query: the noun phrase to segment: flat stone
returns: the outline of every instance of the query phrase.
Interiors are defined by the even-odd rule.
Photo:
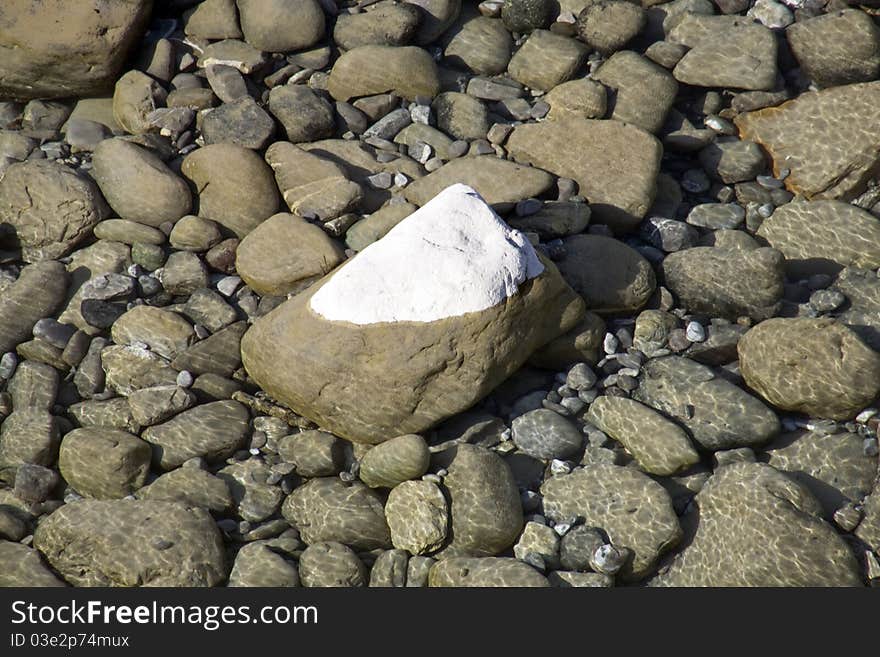
[[[525,198],[538,196],[551,187],[554,178],[545,171],[517,164],[491,156],[477,156],[460,158],[450,161],[434,172],[409,184],[404,191],[405,198],[416,205],[423,206],[443,190],[457,183],[464,183],[476,190],[489,204],[512,203]]]
[[[278,444],[278,454],[284,461],[295,465],[296,473],[303,477],[311,478],[316,477],[330,477],[339,473],[344,463],[344,442],[327,432],[316,430],[310,430],[284,437]]]
[[[197,190],[198,216],[213,220],[243,237],[264,220],[277,211],[279,199],[272,171],[259,155],[248,149],[230,144],[213,144],[196,150],[186,156],[181,167],[182,175],[190,180]]]
[[[382,487],[393,488],[405,481],[419,478],[427,471],[430,461],[430,454],[427,443],[421,436],[411,434],[392,438],[370,449],[363,457],[360,462],[359,476],[363,482],[372,488]]]
[[[531,456],[545,460],[564,459],[572,456],[580,450],[583,444],[583,435],[572,422],[552,410],[538,409],[523,414],[514,419],[511,425],[512,438],[519,450]]]
[[[768,465],[756,463],[736,463],[718,470],[695,497],[693,515],[700,517],[692,540],[671,564],[668,570],[653,580],[651,584],[662,586],[862,586],[862,580],[858,565],[848,546],[832,527],[821,519],[821,506],[807,489]]]
[[[148,426],[160,423],[193,406],[196,400],[194,394],[179,386],[173,386],[165,385],[133,391],[129,396],[128,400],[132,416],[137,423],[142,426]]]
[[[479,588],[494,587],[549,587],[549,582],[542,574],[524,562],[507,557],[470,558],[466,557],[457,557],[439,561],[431,568],[429,578],[429,587],[475,587]]]
[[[625,446],[645,472],[663,476],[671,475],[686,469],[700,461],[699,456],[687,435],[681,428],[652,409],[634,400],[619,397],[601,396],[590,405],[586,418],[598,428]]]
[[[265,521],[276,513],[284,497],[284,493],[280,486],[270,485],[267,481],[272,472],[269,466],[265,463],[255,459],[250,459],[245,461],[230,464],[217,472],[217,476],[226,482],[232,495],[235,506],[236,515],[249,522],[256,523]]]
[[[284,128],[288,141],[295,143],[313,141],[333,135],[335,124],[334,110],[330,102],[307,86],[299,85],[284,85],[275,87],[269,92],[269,109]]]
[[[134,343],[146,344],[151,350],[168,359],[172,359],[187,348],[195,338],[191,325],[179,315],[165,309],[144,305],[133,308],[125,313],[114,323],[111,332],[114,342],[119,345],[130,345]]]
[[[284,502],[282,509],[285,518],[299,529],[303,540],[309,545],[329,541],[335,541],[356,549],[368,550],[391,547],[390,534],[386,520],[383,505],[378,495],[359,481],[345,482],[336,477],[312,479],[295,489]]]
[[[182,467],[160,475],[153,482],[137,491],[135,496],[140,499],[169,502],[176,502],[189,507],[198,507],[219,514],[224,514],[231,510],[234,504],[228,485],[224,480],[205,471],[197,468]]]
[[[428,51],[412,46],[397,47],[368,45],[349,50],[336,60],[328,80],[328,91],[337,100],[347,101],[352,98],[390,92],[409,100],[415,100],[416,96],[434,97],[441,90],[436,66]]]
[[[262,223],[243,240],[237,249],[236,268],[239,275],[256,293],[280,296],[299,289],[325,275],[343,261],[344,254],[341,248],[320,228],[294,215],[281,213],[274,215]]]
[[[612,314],[638,311],[648,300],[656,288],[656,277],[650,264],[636,250],[613,238],[600,235],[577,235],[564,239],[565,254],[557,263],[562,276],[585,301],[588,309],[599,314]]]
[[[607,87],[613,95],[612,109],[610,118],[629,123],[651,133],[657,133],[663,127],[667,115],[672,106],[678,91],[678,84],[668,71],[633,51],[619,51],[614,54],[594,73],[593,78]],[[612,4],[624,4],[634,6],[630,3],[617,2]]]
[[[711,368],[686,358],[677,356],[650,359],[644,366],[638,389],[633,392],[633,398],[657,410],[687,429],[691,437],[704,449],[715,450],[764,444],[780,432],[780,423],[776,415],[757,399],[728,381],[716,375]]]
[[[840,420],[852,419],[875,399],[880,391],[880,354],[865,345],[851,329],[830,318],[776,318],[762,323],[749,330],[739,342],[740,370],[747,384],[773,405],[784,410],[802,412],[809,415]]]
[[[671,500],[665,489],[646,475],[634,469],[611,465],[588,465],[569,474],[550,478],[541,486],[545,515],[557,522],[563,522],[573,517],[582,517],[587,525],[605,530],[613,546],[631,548],[634,557],[621,568],[620,576],[631,581],[640,580],[653,571],[660,556],[678,543],[682,536],[682,531],[672,506]]]
[[[65,256],[90,235],[93,226],[110,214],[96,184],[89,179],[79,175],[73,169],[55,161],[43,160],[30,160],[9,165],[0,181],[0,224],[8,226],[12,234],[3,238],[8,247],[21,247],[23,261],[32,262]]]
[[[455,139],[466,140],[482,139],[486,137],[489,129],[488,111],[483,102],[471,95],[458,92],[445,92],[435,97],[432,107],[436,117],[438,127]]]
[[[143,244],[163,245],[166,240],[166,235],[156,228],[132,221],[121,219],[107,219],[97,224],[94,228],[93,233],[98,239],[118,242],[130,245],[138,243]]]
[[[568,116],[572,116],[588,119],[601,119],[605,117],[607,110],[607,93],[605,87],[600,83],[590,79],[580,78],[557,85],[542,98],[551,106],[547,118],[552,120]]]
[[[274,174],[284,200],[291,212],[301,215],[312,214],[324,221],[329,221],[357,208],[364,198],[364,191],[358,183],[349,179],[346,169],[340,164],[304,150],[293,144],[286,142],[277,142],[268,148],[265,157]]]
[[[853,205],[839,201],[791,202],[775,210],[771,217],[762,223],[757,234],[786,256],[786,269],[792,274],[801,277],[817,273],[835,274],[845,267],[876,269],[880,266],[880,254],[873,246],[880,238],[880,221],[872,214]]]
[[[543,91],[548,91],[557,85],[567,81],[572,78],[585,61],[588,50],[584,45],[575,39],[556,34],[547,30],[534,30],[511,59],[508,66],[508,72],[513,79],[531,88]]]
[[[68,278],[64,266],[59,262],[50,260],[29,265],[23,268],[16,281],[3,291],[0,306],[0,354],[14,350],[16,346],[31,337],[34,325],[42,318],[52,316],[62,303],[66,294]]]
[[[577,15],[576,27],[579,37],[588,45],[605,55],[619,51],[638,34],[646,25],[647,16],[641,6],[619,0],[604,0],[597,2],[577,3],[585,7]]]
[[[389,494],[385,509],[393,545],[414,555],[429,554],[441,548],[447,537],[449,519],[447,502],[440,488],[432,482],[416,480],[402,482],[393,488]]]
[[[67,433],[62,440],[59,457],[59,469],[66,482],[82,496],[100,499],[118,499],[128,496],[143,486],[149,473],[151,454],[150,445],[132,434],[122,431],[103,428],[80,428]]]
[[[311,544],[304,550],[299,562],[299,571],[303,586],[311,588],[338,587],[366,587],[368,578],[367,568],[351,548],[339,542],[331,541],[322,541]]]
[[[262,542],[247,544],[237,553],[229,579],[227,587],[298,587],[300,583],[299,573],[296,564],[286,559],[282,555],[275,552]]]
[[[508,465],[496,454],[484,448],[466,444],[460,444],[436,455],[437,463],[448,471],[444,484],[449,502],[449,511],[451,519],[450,539],[442,552],[442,558],[460,556],[487,557],[497,555],[513,545],[523,526],[522,508],[514,477]]]
[[[367,45],[394,46],[407,46],[415,39],[421,20],[422,13],[415,5],[380,2],[370,7],[364,12],[353,14],[342,13],[338,16],[333,32],[333,41],[343,49],[348,50]]]
[[[223,543],[215,522],[206,511],[169,502],[117,500],[110,501],[82,500],[61,507],[41,522],[34,536],[34,545],[58,573],[74,586],[136,586],[199,587],[216,586],[226,578],[226,571]]]
[[[249,96],[245,95],[226,103],[204,114],[201,125],[205,145],[227,143],[255,150],[261,150],[270,143],[275,134],[276,127],[272,117]]]
[[[215,40],[226,39],[239,39],[243,36],[239,26],[235,0],[206,0],[183,14],[183,25],[185,34],[198,38]]]
[[[444,51],[445,61],[448,65],[479,75],[498,75],[505,71],[510,60],[513,43],[513,39],[500,20],[479,16],[466,21],[449,42]]]
[[[179,371],[185,370],[194,374],[214,373],[221,376],[230,377],[241,366],[240,349],[241,338],[247,329],[247,322],[236,322],[197,342],[174,358],[171,365]]]
[[[241,27],[246,42],[261,50],[271,52],[282,52],[302,50],[312,46],[324,36],[325,28],[325,16],[320,4],[315,0],[241,0],[237,2]]]
[[[821,88],[875,80],[880,72],[880,30],[869,14],[858,9],[845,9],[798,21],[787,28],[785,34],[792,51],[805,75]]]
[[[210,462],[219,462],[227,458],[243,445],[249,431],[249,416],[246,408],[237,402],[229,400],[200,405],[177,415],[167,422],[147,428],[142,434],[143,439],[154,445],[153,454],[154,462],[164,470],[170,470],[180,466],[190,458],[201,457]]]
[[[654,200],[662,147],[653,136],[634,126],[617,121],[600,121],[571,117],[564,117],[553,121],[521,125],[514,129],[506,144],[507,151],[519,162],[528,163],[577,182],[581,193],[589,200],[595,222],[607,224],[615,231],[624,232],[636,226],[647,212]]]
[[[784,290],[785,276],[783,255],[775,249],[761,248],[750,250],[709,247],[696,247],[669,254],[661,263],[661,272],[667,287],[677,298],[680,304],[692,312],[705,312],[714,317],[723,317],[734,320],[742,316],[760,320],[774,316],[779,310]]]
[[[781,169],[789,169],[792,173],[785,179],[786,189],[809,198],[850,200],[863,192],[880,164],[880,118],[875,110],[880,96],[880,81],[834,87],[820,91],[803,93],[795,99],[777,106],[737,115],[735,122],[742,138],[758,142],[772,157],[774,175],[778,177]],[[824,127],[822,140],[810,138],[810,130],[820,122]]]

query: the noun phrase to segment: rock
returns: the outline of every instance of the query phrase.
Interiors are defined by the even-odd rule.
[[[208,276],[207,269],[199,257],[192,253],[183,251],[178,251],[170,254],[161,273],[160,279],[163,287],[168,294],[187,296],[208,285]]]
[[[851,551],[833,528],[821,519],[821,507],[808,490],[768,465],[755,463],[736,463],[717,470],[694,499],[694,514],[699,514],[699,522],[691,542],[674,560],[667,571],[656,578],[651,584],[668,586],[860,586],[862,582],[858,566]]]
[[[21,543],[4,540],[0,540],[0,562],[4,563],[4,567],[0,572],[0,587],[62,587],[66,584],[57,578],[53,572],[43,563],[37,551]]]
[[[0,475],[4,469],[14,469],[23,464],[32,464],[50,467],[56,460],[60,435],[59,422],[54,416],[37,408],[24,407],[14,411],[5,418],[0,429]]]
[[[368,578],[367,568],[351,548],[339,542],[328,541],[315,543],[306,548],[300,558],[299,567],[303,587],[366,587]]]
[[[269,92],[269,110],[283,126],[288,140],[293,143],[308,142],[332,136],[336,124],[332,105],[324,98],[308,87],[300,85],[284,85],[275,87]]]
[[[176,384],[177,372],[170,367],[165,359],[139,347],[129,347],[112,345],[103,349],[100,353],[101,364],[106,375],[106,384],[109,389],[125,396],[138,389],[160,385]]]
[[[139,432],[141,427],[134,419],[127,398],[117,397],[106,400],[90,400],[75,404],[68,409],[70,417],[78,424],[84,427],[98,427],[123,431],[135,434]]]
[[[58,467],[63,477],[80,495],[98,499],[118,499],[130,495],[143,486],[149,473],[151,454],[150,445],[135,436],[123,431],[93,428],[79,428],[66,434],[61,443]]]
[[[771,155],[775,177],[784,167],[792,172],[785,180],[786,189],[809,198],[850,200],[864,191],[880,160],[880,119],[875,111],[880,94],[880,81],[834,87],[820,91],[803,93],[795,99],[778,106],[740,114],[734,119],[742,138],[757,142]],[[808,138],[808,132],[818,121],[823,121],[823,138],[819,140]]]
[[[167,93],[161,85],[151,77],[139,71],[131,70],[124,74],[116,83],[113,96],[113,114],[116,121],[126,132],[136,135],[140,135],[151,131],[155,127],[151,120],[151,116],[154,111],[165,105]]]
[[[15,0],[4,7],[4,29],[0,41],[0,97],[21,99],[95,96],[112,85],[132,48],[144,34],[153,3],[143,0],[114,4],[107,6],[94,2],[83,2],[70,5],[58,2],[42,3]],[[63,25],[63,29],[46,30],[46,25]]]
[[[586,466],[567,475],[555,476],[545,481],[541,487],[545,515],[557,522],[563,522],[573,517],[582,517],[587,525],[605,530],[613,546],[631,548],[634,557],[625,564],[620,572],[622,578],[632,581],[642,579],[653,570],[660,555],[676,545],[683,535],[669,496],[663,487],[635,469],[611,465],[598,464]]]
[[[630,123],[648,132],[657,133],[663,126],[667,115],[672,106],[678,91],[678,84],[669,72],[633,51],[620,51],[611,56],[592,77],[609,89],[614,99],[610,118]],[[636,9],[640,8],[625,0],[619,0],[611,5],[623,5]],[[588,5],[588,9],[595,7],[603,7],[602,3]]]
[[[325,17],[320,4],[315,0],[237,0],[241,29],[248,44],[262,51],[275,52],[285,52],[305,49],[315,44],[324,36],[325,26]]]
[[[458,18],[461,8],[461,0],[405,0],[407,4],[415,5],[422,10],[420,26],[415,42],[421,45],[427,45],[438,39]]]
[[[712,247],[695,247],[667,255],[660,267],[667,288],[674,294],[682,306],[693,312],[705,312],[714,317],[723,317],[733,320],[745,315],[759,321],[774,316],[779,310],[783,295],[785,278],[784,267],[785,259],[779,251],[769,248],[749,250]]]
[[[856,536],[870,546],[875,552],[880,550],[880,495],[873,493],[864,499],[864,518],[854,532]]]
[[[344,252],[322,229],[294,215],[281,213],[272,216],[261,224],[242,241],[237,250],[236,259],[236,268],[239,275],[257,294],[280,296],[301,288],[328,273],[344,260]]]
[[[549,342],[533,354],[528,362],[539,367],[558,370],[563,369],[576,362],[583,361],[594,363],[599,360],[598,352],[606,332],[604,320],[594,313],[588,311],[576,326],[560,336]]]
[[[189,36],[210,40],[239,39],[243,36],[239,26],[235,0],[206,0],[183,14],[184,32]]]
[[[412,101],[418,96],[434,97],[441,90],[436,66],[428,51],[412,46],[397,47],[368,45],[349,50],[336,60],[328,80],[328,91],[337,100],[347,101],[352,98],[390,92]]]
[[[674,68],[673,75],[680,82],[691,85],[709,87],[729,87],[742,89],[771,91],[776,86],[777,68],[777,43],[773,32],[765,26],[738,17],[724,16],[704,16],[689,14],[667,35],[670,41],[691,47]],[[693,23],[699,26],[699,34],[685,36]]]
[[[161,245],[165,243],[166,235],[156,228],[132,221],[121,219],[107,219],[97,224],[93,230],[94,236],[101,240],[118,242],[130,245],[140,243],[140,244]]]
[[[607,95],[604,85],[591,79],[579,78],[556,86],[544,96],[544,101],[550,105],[551,109],[547,116],[550,120],[572,116],[589,119],[603,119],[607,111]]]
[[[191,325],[179,315],[165,309],[144,305],[133,308],[121,316],[113,325],[111,335],[117,345],[130,345],[134,343],[145,343],[150,350],[168,359],[172,359],[187,348],[195,338]]]
[[[552,2],[545,0],[505,0],[501,8],[501,17],[503,24],[510,32],[527,33],[537,29],[547,28],[550,24],[553,10]]]
[[[579,37],[588,45],[603,54],[610,54],[620,50],[645,28],[647,17],[641,6],[622,0],[599,0],[601,1],[588,3],[578,15],[576,24]]]
[[[179,371],[185,370],[191,373],[198,374],[211,373],[227,377],[231,376],[241,365],[240,352],[240,343],[242,336],[247,329],[247,322],[237,322],[194,344],[172,361],[172,366]]]
[[[377,557],[370,571],[369,587],[392,588],[400,588],[405,587],[409,568],[409,557],[405,551],[397,549],[384,551]]]
[[[624,232],[635,227],[647,212],[654,200],[662,147],[654,137],[634,126],[617,121],[598,121],[573,117],[565,117],[552,121],[518,126],[507,140],[506,147],[510,155],[520,162],[527,162],[558,175],[576,180],[581,194],[589,198],[593,220],[609,225],[617,232]]]
[[[148,426],[160,423],[189,408],[195,404],[195,395],[178,386],[165,385],[133,391],[129,396],[128,400],[133,419],[141,426]]]
[[[439,128],[456,139],[467,140],[481,139],[485,138],[489,130],[488,113],[486,106],[478,99],[470,95],[457,92],[444,92],[436,97],[432,105],[433,110],[436,115],[437,124]]]
[[[565,571],[555,571],[548,574],[548,580],[552,587],[563,588],[607,588],[614,586],[614,577],[600,573],[585,573]]]
[[[875,350],[880,350],[880,280],[874,271],[848,268],[843,270],[837,278],[833,290],[843,294],[849,302],[848,308],[843,312],[837,314],[837,319],[851,328],[859,335],[866,344]]]
[[[53,315],[63,301],[67,288],[67,275],[64,267],[61,263],[50,260],[29,265],[23,268],[17,280],[2,292],[0,307],[0,354],[14,350],[17,345],[31,337],[33,328],[38,320]]]
[[[765,157],[760,147],[752,141],[734,140],[730,141],[718,141],[703,148],[699,154],[699,160],[704,169],[715,179],[728,184],[752,180],[764,170],[765,164]]]
[[[600,314],[612,314],[638,311],[649,299],[656,287],[656,277],[650,264],[636,251],[622,242],[602,235],[576,235],[563,240],[565,251],[563,258],[558,261],[559,271],[565,279],[584,299],[588,309]]]
[[[590,207],[585,203],[562,201],[544,203],[541,209],[534,214],[523,217],[509,217],[508,222],[512,227],[525,232],[536,232],[543,240],[551,240],[581,233],[586,229],[590,219]]]
[[[622,444],[635,458],[642,469],[648,473],[663,476],[671,475],[686,469],[699,462],[699,457],[686,433],[678,426],[650,408],[634,400],[619,397],[601,396],[591,404],[586,418],[599,429]]]
[[[508,73],[515,80],[533,89],[548,91],[554,87],[571,79],[586,60],[588,49],[578,41],[546,30],[534,30],[509,61]]]
[[[209,76],[212,68],[222,66],[234,69],[244,75],[259,72],[265,67],[267,60],[264,52],[250,44],[233,38],[207,44],[201,51],[197,60],[197,67],[207,69]],[[219,93],[220,100],[230,101],[246,92],[244,85],[236,84],[235,86],[239,88],[235,95],[225,98]],[[216,93],[220,91],[212,83],[212,87]]]
[[[249,416],[246,408],[238,402],[227,400],[200,405],[181,413],[164,423],[147,428],[142,434],[143,439],[154,445],[154,462],[164,470],[172,470],[191,458],[200,457],[210,462],[219,462],[227,458],[243,445],[249,432]]]
[[[776,318],[762,323],[747,332],[738,345],[741,372],[747,384],[773,405],[784,410],[800,412],[810,415],[840,420],[851,419],[880,394],[880,355],[865,345],[851,329],[830,318],[800,318],[788,319]]]
[[[526,166],[518,165],[492,156],[463,157],[449,162],[433,173],[409,184],[404,191],[405,198],[413,203],[423,206],[447,188],[458,183],[463,183],[473,188],[490,204],[511,203],[522,199],[540,195],[553,184],[553,177],[543,171]]]
[[[786,29],[786,37],[793,53],[805,75],[821,88],[875,80],[880,72],[880,29],[868,14],[858,9],[846,9],[798,21]]]
[[[511,232],[470,188],[455,185],[407,218],[384,237],[328,277],[256,322],[241,341],[245,369],[268,393],[339,436],[373,444],[407,432],[418,432],[468,407],[485,395],[525,361],[531,351],[571,327],[582,315],[580,302],[548,263],[542,264],[521,236]],[[406,264],[394,264],[398,252],[420,261],[432,278],[421,283]],[[371,277],[379,275],[388,298],[402,301],[375,303],[365,291],[375,287]],[[498,249],[495,260],[482,259],[478,269],[467,254],[477,247]],[[398,356],[394,363],[370,354],[387,354],[392,343]],[[473,285],[474,295],[462,300],[460,289]],[[389,265],[402,268],[400,276],[386,273]],[[430,288],[441,280],[450,285],[448,289]],[[408,290],[436,290],[414,297]],[[437,276],[441,270],[453,272],[451,279]],[[452,235],[452,251],[433,243],[448,244]],[[381,261],[384,271],[371,264]],[[521,292],[517,286],[529,279]],[[466,242],[454,236],[469,236]]]
[[[391,547],[390,535],[382,503],[377,494],[360,482],[345,482],[335,477],[312,479],[295,489],[284,502],[282,509],[285,518],[300,530],[303,540],[310,545],[326,541],[335,541],[357,549],[366,550]]]
[[[217,222],[235,233],[242,238],[264,220],[275,213],[278,208],[278,191],[269,166],[255,153],[248,149],[230,144],[214,144],[196,150],[185,157],[181,169],[182,174],[193,183],[197,191],[198,216]]]
[[[768,464],[785,473],[808,489],[822,505],[824,518],[830,521],[838,509],[848,503],[857,503],[870,492],[877,469],[876,458],[865,454],[863,438],[859,434],[845,432],[829,434],[809,431],[798,431],[782,435],[767,446],[765,452],[769,458]]]
[[[266,160],[274,172],[277,183],[285,202],[292,212],[300,215],[311,214],[324,221],[329,221],[357,208],[365,196],[359,184],[348,179],[347,173],[344,167],[337,163],[306,151],[288,142],[275,142],[266,152]]]
[[[844,266],[871,269],[880,268],[880,254],[872,246],[880,237],[880,221],[870,213],[853,205],[839,201],[791,202],[775,210],[771,217],[762,223],[757,234],[786,256],[786,267],[791,274],[802,277],[817,273],[837,274]]]
[[[346,231],[345,238],[346,246],[356,251],[361,251],[374,242],[382,238],[395,226],[418,209],[414,204],[404,202],[399,204],[387,205],[363,220],[359,221]]]
[[[392,438],[370,449],[361,459],[359,475],[362,481],[372,488],[382,487],[393,488],[405,481],[419,478],[427,471],[430,461],[430,454],[427,443],[421,436],[411,434]]]
[[[449,519],[446,499],[438,486],[428,481],[403,481],[391,490],[385,507],[385,511],[393,545],[414,555],[429,554],[441,548],[447,537]]]
[[[543,562],[547,568],[554,569],[559,568],[559,549],[560,537],[554,529],[540,522],[531,521],[526,523],[525,527],[517,543],[514,547],[514,555],[519,559],[527,563],[532,560]]]
[[[574,424],[554,411],[547,409],[538,409],[523,414],[514,419],[511,426],[513,440],[519,450],[533,457],[548,460],[570,458],[582,448],[583,436]]]
[[[147,486],[137,491],[136,496],[141,499],[156,501],[177,502],[186,506],[199,507],[218,514],[224,514],[233,508],[234,502],[228,486],[224,480],[198,468],[182,467],[161,475]]]
[[[276,128],[275,123],[268,113],[249,96],[245,95],[224,104],[203,115],[201,129],[205,144],[214,144],[227,143],[255,150],[260,150],[266,147],[274,137]]]
[[[166,222],[175,222],[190,211],[192,200],[190,191],[185,182],[175,174],[153,153],[131,142],[121,139],[108,139],[100,143],[93,154],[93,176],[112,209],[124,219],[156,227]]]
[[[446,63],[456,68],[460,68],[478,75],[498,75],[506,71],[511,55],[513,39],[500,20],[479,16],[466,21],[450,40],[444,51]]]
[[[496,454],[484,448],[461,443],[435,456],[438,464],[447,469],[448,473],[444,480],[451,519],[449,540],[442,552],[442,558],[461,556],[483,557],[497,555],[512,546],[523,527],[522,507],[514,478],[509,466]]]
[[[395,4],[383,2],[374,5],[364,12],[356,14],[341,13],[338,17],[333,32],[333,38],[336,44],[346,50],[368,45],[391,46],[406,46],[414,40],[421,21],[421,13],[417,7],[411,4]]]
[[[41,522],[34,536],[34,546],[42,553],[53,569],[74,586],[137,586],[200,587],[217,585],[226,578],[223,544],[215,522],[206,511],[168,502],[116,500],[111,501],[83,500],[64,505]]]
[[[46,160],[30,160],[10,165],[0,180],[0,223],[9,234],[3,236],[3,241],[10,247],[22,249],[22,259],[28,262],[61,257],[66,255],[91,234],[92,227],[110,214],[97,186],[87,178],[79,176],[73,169],[57,162]]]
[[[207,251],[221,242],[222,236],[219,226],[213,221],[192,215],[186,215],[176,222],[169,236],[169,243],[176,249],[197,252]]]
[[[549,583],[542,574],[524,562],[507,557],[470,558],[464,557],[457,557],[437,562],[430,570],[429,587],[475,587],[479,588],[494,587],[548,587]]]
[[[296,565],[271,549],[263,542],[246,544],[237,554],[229,578],[228,587],[298,587],[300,583],[299,573]]]
[[[245,461],[231,464],[217,472],[217,476],[226,482],[232,495],[235,505],[236,515],[248,522],[256,523],[264,521],[275,514],[285,495],[280,487],[266,483],[272,472],[268,465],[255,459],[250,459]]]
[[[687,216],[687,223],[696,226],[713,230],[732,230],[742,225],[746,217],[746,211],[739,205],[735,203],[705,203],[694,206]]]
[[[638,389],[633,392],[633,398],[657,410],[686,428],[693,439],[706,450],[714,450],[763,444],[779,433],[780,425],[777,416],[758,400],[728,381],[715,375],[711,368],[680,356],[667,356],[649,360],[644,366]]]
[[[278,454],[284,461],[295,465],[297,475],[308,478],[319,477],[330,477],[339,473],[344,464],[344,444],[332,434],[322,431],[310,430],[284,437],[278,444]]]

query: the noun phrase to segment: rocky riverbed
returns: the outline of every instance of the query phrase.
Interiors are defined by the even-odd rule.
[[[880,414],[880,7],[876,0],[641,0],[155,0],[6,0],[0,12],[0,586],[865,586],[880,583],[880,494],[877,432]]]

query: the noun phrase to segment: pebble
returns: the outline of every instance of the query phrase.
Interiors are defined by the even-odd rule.
[[[706,339],[706,332],[704,327],[699,322],[691,321],[686,325],[685,336],[690,342],[697,343],[704,342]]]

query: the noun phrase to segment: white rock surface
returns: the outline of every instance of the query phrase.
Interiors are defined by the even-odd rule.
[[[490,308],[516,293],[520,284],[541,274],[544,268],[530,243],[522,233],[509,227],[471,187],[456,183],[442,191],[421,208],[398,224],[381,239],[366,248],[336,273],[310,300],[310,309],[328,320],[350,322],[361,325],[385,322],[430,322]]]

